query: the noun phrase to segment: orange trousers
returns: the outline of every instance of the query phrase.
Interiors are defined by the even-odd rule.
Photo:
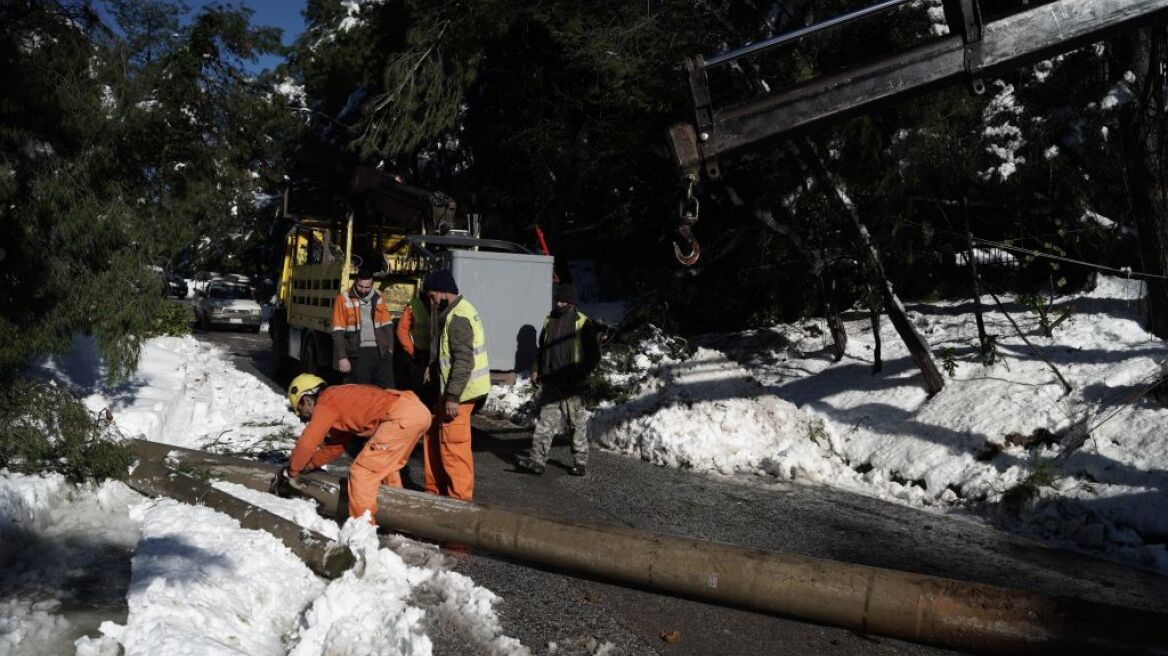
[[[475,403],[460,403],[457,417],[448,422],[440,421],[444,402],[441,396],[434,406],[434,419],[424,444],[425,458],[425,488],[427,492],[468,501],[472,500],[474,484],[474,464],[471,446],[471,416]]]
[[[348,482],[349,511],[350,517],[359,517],[368,509],[372,518],[376,516],[378,488],[380,484],[401,488],[400,470],[404,467],[418,442],[431,426],[431,414],[414,393],[407,391],[392,405],[385,420],[380,424],[356,458],[350,468]]]

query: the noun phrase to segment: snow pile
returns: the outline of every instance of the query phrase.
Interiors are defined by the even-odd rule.
[[[349,520],[340,537],[358,556],[359,564],[330,585],[305,613],[303,626],[295,638],[290,655],[391,653],[412,656],[427,656],[432,653],[432,643],[423,630],[424,610],[411,602],[416,598],[425,599],[438,608],[435,612],[459,620],[485,652],[491,654],[524,656],[531,653],[516,640],[502,635],[493,607],[498,598],[488,590],[475,586],[470,579],[457,573],[430,568],[410,566],[395,551],[380,548],[374,527],[360,520]]]
[[[2,604],[0,651],[23,654],[68,653],[73,635],[79,656],[126,654],[376,654],[380,653],[431,654],[432,645],[426,629],[432,623],[452,623],[483,653],[522,656],[530,652],[517,641],[504,635],[493,607],[499,598],[466,577],[447,570],[438,550],[398,537],[392,549],[379,549],[377,535],[367,523],[351,522],[342,530],[317,514],[314,502],[298,499],[282,499],[224,481],[214,486],[304,527],[350,544],[361,556],[361,564],[334,582],[322,582],[280,542],[266,532],[243,529],[234,519],[204,507],[191,506],[166,499],[148,501],[117,482],[91,490],[68,485],[59,477],[42,479],[4,474],[0,479],[0,543],[6,568],[0,579],[12,594]],[[146,342],[136,374],[124,384],[109,386],[92,340],[79,339],[69,356],[43,361],[36,370],[40,376],[63,381],[82,394],[91,409],[109,408],[122,432],[192,448],[246,451],[260,444],[290,446],[300,426],[281,395],[256,378],[236,369],[222,349],[189,338],[161,337]],[[116,568],[133,554],[126,622],[74,627],[62,605],[76,586],[77,571]],[[118,547],[111,563],[94,563],[106,543]],[[422,552],[419,564],[407,565],[399,553]]]
[[[788,479],[834,477],[848,471],[827,451],[822,423],[763,388],[747,371],[718,352],[701,348],[691,357],[681,361],[665,355],[655,362],[647,356],[634,359],[648,378],[632,401],[618,405],[608,403],[600,405],[589,425],[590,436],[607,448],[636,455],[655,464],[726,474],[741,473],[769,474]]]
[[[40,376],[65,382],[82,396],[88,408],[96,412],[109,407],[117,427],[125,435],[191,448],[243,451],[292,446],[301,423],[291,412],[284,397],[253,376],[231,366],[221,348],[200,342],[189,336],[153,338],[144,344],[138,370],[127,382],[114,386],[104,385],[104,371],[93,339],[80,337],[75,340],[73,351],[65,357],[46,359],[38,367]]]
[[[360,562],[336,581],[322,582],[279,541],[266,532],[243,529],[235,520],[210,509],[165,499],[140,502],[129,514],[142,526],[133,561],[133,576],[128,597],[130,614],[125,626],[105,621],[99,637],[78,641],[86,654],[116,653],[120,647],[128,654],[328,654],[372,654],[389,653],[424,656],[432,654],[432,643],[426,632],[427,622],[455,622],[484,654],[526,656],[530,652],[516,640],[504,635],[493,607],[499,598],[463,575],[445,570],[437,549],[396,537],[393,549],[380,548],[374,527],[361,520],[351,520],[341,529],[316,515],[312,502],[300,499],[281,499],[221,481],[216,486],[277,514],[350,545]],[[420,566],[407,564],[396,551],[432,551]],[[53,628],[52,616],[33,623],[44,632]]]
[[[210,509],[165,499],[140,504],[132,514],[144,524],[133,560],[133,578],[129,595],[130,617],[125,627],[104,623],[102,633],[123,645],[127,654],[285,654],[283,637],[295,629],[301,610],[322,592],[325,585],[276,538],[262,531],[242,529],[236,520]]]
[[[518,378],[514,384],[508,385],[493,385],[483,408],[483,412],[490,415],[505,418],[518,423],[531,423],[534,419],[534,405],[533,400],[536,389],[528,376],[523,376]]]
[[[952,302],[920,307],[908,314],[940,359],[953,365],[944,390],[930,399],[922,388],[918,372],[892,326],[882,322],[885,371],[873,377],[869,372],[874,341],[865,319],[848,323],[848,355],[840,362],[812,374],[822,359],[813,358],[808,368],[801,354],[791,348],[759,360],[752,372],[778,395],[823,419],[834,452],[863,474],[867,494],[936,509],[966,508],[985,513],[1012,529],[1168,570],[1168,497],[1162,494],[1168,475],[1168,410],[1140,394],[1164,372],[1168,346],[1143,330],[1136,319],[1142,293],[1138,282],[1103,277],[1093,292],[1058,299],[1052,312],[1073,307],[1073,313],[1048,338],[1041,335],[1039,315],[1015,304],[1009,309],[1043,357],[1052,361],[1075,390],[1065,397],[1050,368],[1023,343],[1000,312],[986,313],[987,331],[996,336],[998,360],[989,366],[977,361],[977,333],[969,309]],[[1027,446],[1028,437],[1050,435]]]

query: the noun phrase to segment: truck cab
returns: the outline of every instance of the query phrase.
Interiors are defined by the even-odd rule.
[[[397,177],[372,168],[357,169],[345,212],[296,211],[291,192],[285,194],[284,215],[294,223],[285,237],[283,257],[270,326],[275,364],[281,373],[308,372],[326,376],[332,372],[331,307],[336,296],[348,290],[357,271],[363,267],[374,272],[375,288],[384,296],[395,322],[410,299],[418,293],[425,274],[438,268],[451,270],[462,293],[479,311],[488,335],[488,354],[493,372],[504,374],[528,368],[534,355],[536,331],[551,307],[553,257],[535,254],[515,243],[481,238],[473,220],[458,228],[456,203],[446,195],[410,186]]]

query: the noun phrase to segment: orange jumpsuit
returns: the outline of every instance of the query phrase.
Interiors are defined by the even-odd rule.
[[[471,442],[472,431],[471,416],[475,407],[475,402],[460,403],[457,416],[448,422],[442,420],[444,400],[440,398],[434,406],[434,420],[424,443],[424,466],[425,488],[427,492],[467,501],[473,500],[474,478],[474,463]]]
[[[417,443],[428,430],[431,422],[431,414],[413,392],[402,392],[365,385],[340,385],[326,388],[318,395],[312,416],[292,452],[288,469],[291,476],[297,476],[305,470],[321,466],[339,457],[344,450],[345,442],[353,436],[370,437],[352,464],[348,479],[349,513],[351,517],[358,517],[368,510],[372,518],[377,511],[376,500],[379,483],[401,488],[400,473]]]

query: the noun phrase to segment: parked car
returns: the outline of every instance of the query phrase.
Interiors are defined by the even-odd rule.
[[[262,320],[260,306],[253,298],[253,293],[248,286],[222,280],[215,280],[208,283],[204,291],[199,292],[199,298],[195,306],[196,319],[200,327],[207,329],[213,326],[235,326],[246,327],[258,333]]]
[[[181,299],[187,298],[188,288],[186,281],[182,277],[175,274],[171,274],[166,277],[162,294],[164,298],[168,296]]]
[[[208,284],[213,280],[216,280],[220,278],[219,274],[215,272],[205,271],[199,271],[194,274],[193,278],[192,287],[197,294],[202,295],[207,289]]]

